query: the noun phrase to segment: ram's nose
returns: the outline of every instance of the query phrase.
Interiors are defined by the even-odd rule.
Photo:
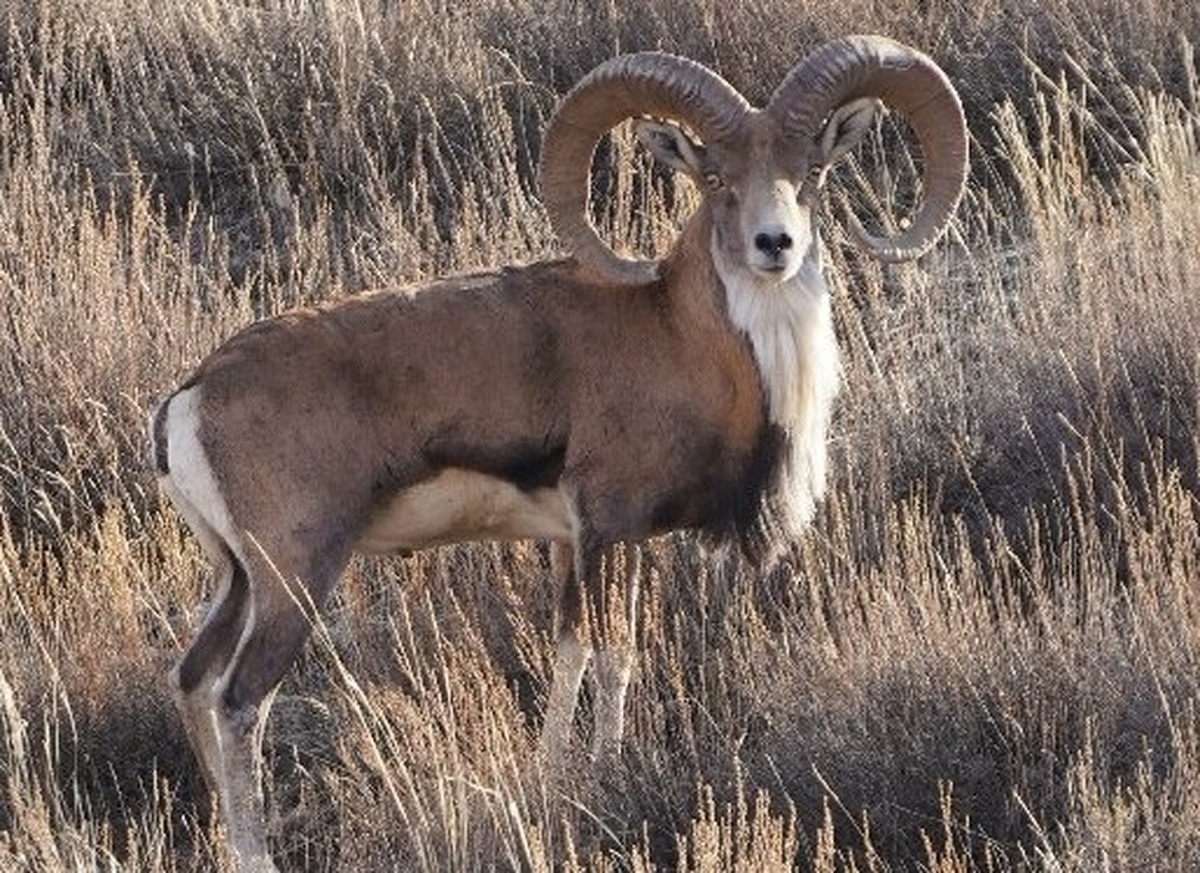
[[[754,238],[755,248],[760,252],[774,259],[779,259],[782,253],[792,248],[793,240],[789,234],[783,231],[774,233],[760,232]]]
[[[754,270],[765,278],[782,279],[787,277],[794,262],[795,241],[790,233],[779,230],[757,232],[751,240],[754,250],[749,260]]]

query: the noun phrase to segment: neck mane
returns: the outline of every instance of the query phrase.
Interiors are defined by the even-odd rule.
[[[827,434],[831,417],[832,403],[838,389],[840,369],[828,292],[816,247],[795,276],[783,283],[766,282],[744,269],[726,264],[718,255],[714,262],[724,287],[729,316],[750,342],[766,399],[769,421],[785,434],[786,446],[775,482],[765,498],[763,510],[770,514],[768,531],[779,527],[787,539],[795,539],[811,520],[825,488]]]

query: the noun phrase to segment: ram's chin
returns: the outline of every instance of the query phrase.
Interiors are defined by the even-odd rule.
[[[773,269],[753,269],[752,275],[765,293],[777,292],[785,288],[789,281],[794,277],[794,273],[788,273],[783,268]]]
[[[794,259],[784,262],[751,263],[745,271],[746,277],[759,286],[765,292],[782,290],[795,279],[800,270],[802,262]]]

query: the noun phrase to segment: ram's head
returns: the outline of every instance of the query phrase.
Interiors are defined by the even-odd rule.
[[[714,231],[711,255],[723,272],[744,273],[769,283],[792,279],[817,240],[814,207],[828,168],[853,148],[884,106],[906,119],[919,139],[925,163],[921,206],[903,231],[892,237],[871,236],[851,215],[851,228],[867,251],[886,262],[915,258],[928,249],[944,229],[961,196],[967,172],[967,135],[958,95],[938,66],[923,53],[883,37],[855,36],[828,42],[796,65],[777,88],[764,109],[753,108],[727,81],[699,63],[663,53],[640,53],[617,58],[596,68],[565,97],[546,133],[541,174],[543,196],[557,234],[584,266],[615,282],[642,281],[654,276],[655,264],[620,258],[597,234],[588,217],[587,194],[592,153],[599,138],[624,119],[638,118],[638,135],[660,161],[690,176],[702,190]]]

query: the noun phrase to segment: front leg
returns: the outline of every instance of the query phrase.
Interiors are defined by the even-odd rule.
[[[556,653],[551,685],[539,747],[539,755],[544,765],[560,768],[565,759],[565,753],[570,741],[575,710],[583,677],[592,653],[591,645],[586,641],[583,624],[584,613],[576,569],[575,550],[570,544],[555,542],[551,548],[551,567],[558,598],[555,619]]]
[[[619,544],[605,551],[596,546],[577,546],[555,543],[551,553],[552,571],[560,594],[556,619],[556,659],[539,748],[542,761],[555,767],[561,764],[570,741],[581,683],[590,660],[593,666],[592,679],[594,726],[591,749],[593,759],[611,759],[619,752],[623,731],[626,696],[635,661],[634,643],[639,585],[639,552],[634,545]]]
[[[608,551],[599,573],[590,582],[595,593],[588,599],[591,604],[590,622],[597,650],[592,665],[591,686],[593,694],[594,721],[591,751],[593,760],[610,761],[619,756],[624,729],[626,699],[636,660],[636,635],[640,577],[640,549],[634,543],[618,544]]]

